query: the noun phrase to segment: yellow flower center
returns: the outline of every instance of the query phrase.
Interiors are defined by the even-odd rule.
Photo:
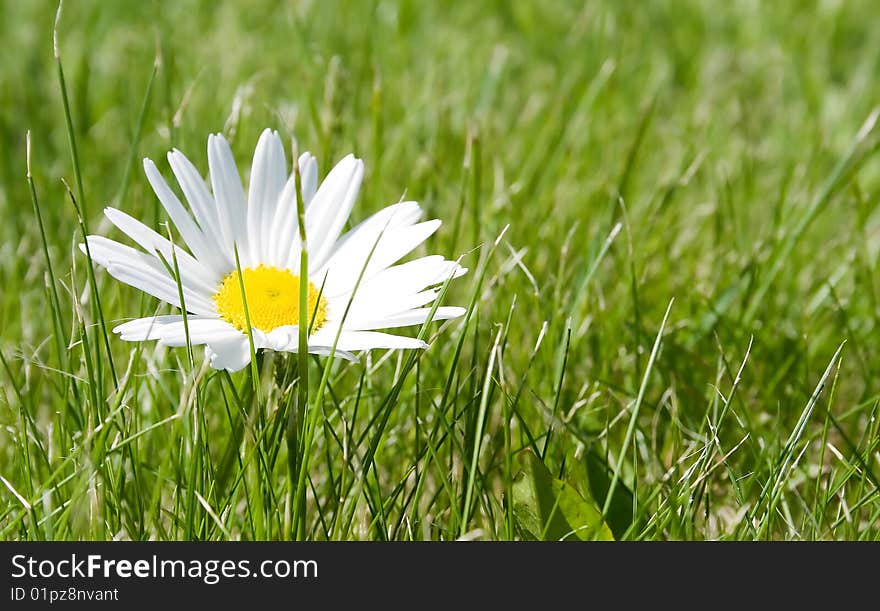
[[[242,295],[241,283],[243,285],[251,327],[267,332],[284,325],[298,325],[300,312],[300,278],[288,271],[261,264],[254,268],[246,268],[242,270],[240,284],[239,273],[235,270],[224,277],[217,292],[213,298],[220,317],[242,331],[247,331],[247,322]],[[311,282],[308,282],[308,295],[309,321],[313,332],[321,327],[326,320],[327,302]]]

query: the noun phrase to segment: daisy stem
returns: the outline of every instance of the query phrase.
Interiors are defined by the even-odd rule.
[[[236,269],[242,300],[243,309],[247,328],[247,335],[249,344],[252,384],[258,403],[262,403],[259,369],[256,360],[256,349],[253,338],[253,329],[250,318],[241,265],[237,245],[233,246]]]
[[[100,394],[97,389],[100,385],[100,375],[99,371],[100,359],[93,360],[88,333],[88,327],[85,319],[85,315],[81,308],[75,305],[75,314],[79,327],[83,351],[89,382],[89,392],[91,396],[93,409],[100,415],[102,411],[98,398]],[[81,215],[77,206],[75,197],[67,181],[62,178],[62,182],[77,213],[78,222],[89,263],[86,268],[92,271],[91,256]],[[96,297],[96,292],[93,290],[92,297]]]
[[[96,282],[87,240],[88,230],[87,211],[73,121],[70,109],[69,99],[62,64],[58,41],[58,28],[63,4],[59,2],[54,29],[54,52],[67,130],[68,139],[77,192],[77,198],[73,198],[73,192],[68,189],[78,215],[90,263],[87,267],[87,272],[89,284],[92,295],[92,315],[99,321],[99,328],[95,330],[95,338],[96,350],[99,343],[97,339],[99,332],[103,337],[103,345],[107,355],[107,361],[115,388],[118,390],[118,379],[110,347],[108,334]],[[99,381],[101,377],[101,365],[100,360],[96,363]]]
[[[288,491],[291,510],[294,516],[291,526],[291,538],[302,538],[305,530],[305,495],[297,495],[295,483],[300,482],[299,471],[303,466],[300,457],[303,450],[299,442],[304,413],[308,404],[308,349],[309,317],[308,294],[309,290],[307,241],[306,236],[304,203],[302,195],[301,175],[296,150],[293,156],[293,165],[300,244],[298,345],[297,357],[298,363],[298,386],[297,399],[289,415],[287,431],[288,459]]]
[[[50,300],[56,347],[61,368],[66,370],[68,357],[64,342],[65,335],[60,303],[56,283],[56,277],[51,258],[47,239],[31,169],[31,135],[29,129],[26,135],[26,154],[27,180],[32,204],[40,235],[42,250],[45,259],[47,272],[46,283]],[[76,384],[71,381],[69,385],[79,403],[79,398]],[[72,413],[79,415],[74,409]]]

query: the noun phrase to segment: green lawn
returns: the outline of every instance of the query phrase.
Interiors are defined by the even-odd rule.
[[[719,2],[689,0],[545,2],[66,2],[57,34],[60,66],[53,54],[54,3],[2,0],[0,9],[0,216],[0,386],[0,539],[558,539],[880,539],[880,273],[880,134],[871,111],[880,101],[880,16],[873,1]],[[310,357],[306,421],[315,423],[304,481],[291,476],[284,428],[299,398],[297,355],[262,354],[256,381],[250,368],[231,375],[205,367],[202,351],[123,342],[108,330],[121,320],[175,310],[115,280],[78,251],[83,229],[131,244],[101,213],[115,205],[164,235],[167,219],[141,170],[141,158],[151,157],[170,180],[165,153],[176,146],[207,174],[207,134],[223,132],[245,174],[260,132],[268,126],[317,156],[322,174],[350,151],[365,161],[366,173],[352,223],[406,197],[444,224],[417,253],[460,257],[470,273],[450,283],[442,304],[470,306],[468,316],[425,328],[431,346],[424,352],[373,351],[354,363]],[[35,202],[29,188],[25,138],[28,129]],[[59,66],[65,81],[69,113],[65,113]]]

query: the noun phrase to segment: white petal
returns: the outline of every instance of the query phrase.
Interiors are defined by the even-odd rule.
[[[298,326],[289,325],[287,326],[278,327],[267,334],[267,344],[265,347],[281,352],[286,352],[297,353],[299,344],[298,330]],[[323,356],[328,356],[332,353],[336,356],[351,361],[355,361],[358,359],[354,355],[347,351],[337,349],[334,354],[332,348],[332,338],[329,339],[331,345],[329,346],[314,343],[315,334],[309,339],[308,350],[309,353]]]
[[[219,341],[230,340],[236,337],[241,337],[243,333],[227,322],[219,319],[201,318],[203,319],[188,319],[185,326],[183,321],[169,323],[163,326],[159,334],[159,343],[166,346],[181,347],[187,345],[187,331],[189,338],[190,345],[210,344]]]
[[[427,319],[431,309],[427,307],[410,310],[382,318],[368,319],[362,321],[344,322],[345,330],[364,330],[393,328],[416,325],[422,325]],[[438,307],[431,321],[440,321],[460,317],[466,312],[465,308],[450,306]]]
[[[306,211],[306,238],[309,245],[309,257],[311,270],[319,268],[333,248],[351,212],[352,207],[360,187],[364,171],[363,162],[352,155],[348,155],[335,166],[321,184]],[[298,257],[298,253],[291,253],[292,257]],[[294,263],[289,259],[288,264]]]
[[[433,302],[439,294],[438,290],[431,289],[417,293],[390,298],[384,296],[380,293],[367,296],[356,295],[347,317],[342,323],[346,329],[351,325],[359,324],[366,320],[373,320],[385,318],[417,308]],[[339,311],[344,313],[345,304],[338,298],[330,302],[334,305],[331,311],[335,317]]]
[[[459,266],[456,262],[445,260],[442,256],[435,255],[425,257],[394,266],[377,273],[368,280],[362,282],[357,292],[357,298],[372,295],[382,296],[386,300],[391,300],[398,296],[407,296],[421,291],[427,287],[444,283],[449,277],[454,278],[463,275],[467,270]]]
[[[379,245],[370,260],[365,279],[372,276],[371,270],[382,271],[419,246],[439,228],[441,221],[437,219],[416,224],[409,227],[397,228],[385,233],[382,238]]]
[[[311,272],[312,277],[323,278],[326,271],[332,268],[333,274],[324,290],[329,295],[334,295],[351,290],[355,283],[367,258],[381,236],[394,229],[411,226],[421,215],[420,206],[415,202],[403,202],[385,208],[366,219],[343,236],[337,243],[326,264]]]
[[[124,263],[113,263],[106,267],[107,272],[119,281],[145,292],[169,304],[179,308],[181,306],[176,284],[144,268],[134,266]],[[184,291],[184,304],[187,311],[200,315],[211,316],[216,316],[216,309],[213,303]]]
[[[113,332],[119,334],[121,339],[127,341],[145,341],[158,339],[160,330],[165,324],[179,322],[183,320],[182,315],[160,315],[131,320],[125,323],[118,325],[112,329]],[[195,319],[195,316],[191,315],[189,319]]]
[[[101,236],[88,236],[88,251],[95,262],[103,266],[115,278],[180,308],[180,299],[177,283],[168,273],[159,261],[155,258]],[[198,284],[194,284],[181,274],[181,283],[186,309],[199,314],[213,314],[215,310],[211,298],[211,293],[206,293]],[[85,253],[85,245],[81,244],[80,249]]]
[[[426,286],[439,285],[451,277],[457,277],[468,271],[454,262],[445,260],[440,256],[429,256],[383,270],[359,286],[348,315],[344,324],[346,328],[353,327],[364,328],[365,321],[372,322],[410,310],[432,302],[438,294],[437,290],[423,290]],[[351,297],[351,291],[328,299],[335,314],[343,312]]]
[[[343,330],[336,346],[337,350],[354,351],[377,349],[407,349],[426,348],[427,344],[420,339],[370,331],[349,331]],[[330,326],[325,326],[312,336],[311,343],[332,347],[337,330]]]
[[[197,226],[159,172],[154,163],[148,159],[143,159],[145,173],[154,191],[189,249],[197,259],[210,261],[212,258],[210,245],[206,241],[202,232]]]
[[[266,129],[261,135],[256,147],[251,169],[247,205],[248,228],[252,262],[263,262],[268,256],[270,231],[279,197],[286,181],[285,155],[280,138],[276,132]]]
[[[293,269],[298,275],[300,246],[295,184],[295,176],[292,172],[279,197],[270,233],[269,243],[268,263],[277,267]],[[301,177],[301,188],[304,207],[307,209],[315,194],[317,188],[318,168],[315,158],[309,152],[301,154],[298,161]],[[289,261],[293,261],[293,267],[289,268]]]
[[[418,292],[426,287],[444,283],[447,279],[460,277],[466,273],[467,269],[462,267],[452,260],[445,260],[441,255],[431,255],[388,268],[379,273],[371,279],[371,283],[384,284],[388,287],[397,287],[399,292]]]
[[[237,247],[243,268],[251,264],[248,248],[246,207],[244,193],[232,153],[228,143],[222,135],[217,134],[209,136],[208,145],[208,159],[212,188],[217,207],[221,230],[225,245],[232,253],[233,245]]]
[[[248,337],[240,333],[238,337],[214,341],[207,345],[205,349],[205,354],[213,368],[219,370],[224,369],[230,372],[238,371],[242,369],[250,363],[250,347]]]
[[[201,229],[209,252],[205,255],[211,258],[204,262],[213,268],[222,276],[234,267],[234,260],[228,250],[224,247],[217,206],[203,178],[186,156],[177,149],[173,149],[167,156],[169,163]]]
[[[350,352],[338,348],[334,351],[332,347],[320,346],[315,346],[309,345],[309,353],[327,357],[332,355],[336,357],[355,362],[358,360],[357,356]]]
[[[266,347],[270,348],[277,351],[285,351],[296,352],[298,345],[298,326],[294,325],[283,325],[276,328],[266,334]]]
[[[327,266],[327,280],[325,286],[325,291],[329,298],[349,291],[353,289],[364,266],[362,283],[369,280],[418,246],[440,227],[440,220],[433,220],[406,227],[400,227],[386,230],[375,237],[373,244],[360,239],[344,252],[340,248],[331,258]],[[320,273],[315,277],[322,277]]]
[[[308,151],[299,156],[298,164],[300,169],[301,179],[301,188],[304,205],[308,206],[314,196],[317,189],[318,181],[318,168],[316,159]]]
[[[266,263],[282,269],[287,267],[288,260],[293,252],[299,253],[300,247],[296,202],[295,176],[291,175],[285,185],[279,198],[270,236],[270,256]],[[298,261],[294,269],[299,270]]]
[[[157,252],[161,253],[167,263],[172,266],[175,257],[182,275],[192,283],[202,287],[209,293],[213,291],[222,278],[216,271],[204,265],[193,257],[180,246],[172,247],[171,242],[139,221],[119,210],[109,207],[104,210],[105,214],[111,222],[149,253]]]

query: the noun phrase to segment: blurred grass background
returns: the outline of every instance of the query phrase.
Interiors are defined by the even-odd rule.
[[[879,101],[880,18],[871,1],[717,2],[691,0],[548,2],[78,2],[65,5],[58,37],[86,194],[82,205],[91,231],[119,238],[100,214],[105,205],[116,206],[154,226],[166,220],[139,169],[142,156],[163,163],[166,150],[179,147],[204,171],[207,133],[224,132],[244,172],[261,129],[275,127],[318,156],[322,172],[349,151],[364,159],[367,171],[354,221],[404,197],[422,202],[427,217],[445,220],[426,251],[458,256],[474,271],[451,287],[446,303],[465,304],[473,292],[479,306],[470,325],[451,325],[434,342],[400,397],[368,478],[347,492],[331,474],[346,463],[330,442],[335,420],[324,426],[326,463],[316,461],[311,500],[319,517],[348,502],[353,522],[339,531],[316,517],[308,532],[314,538],[504,538],[530,536],[509,503],[522,447],[531,446],[555,477],[569,482],[587,502],[618,507],[612,529],[618,538],[880,538],[878,426],[878,185],[877,139],[868,115]],[[0,347],[6,361],[0,417],[0,531],[9,538],[256,538],[282,535],[241,516],[254,490],[217,491],[210,470],[196,487],[221,519],[174,496],[194,451],[212,464],[210,445],[188,447],[186,427],[167,437],[160,426],[127,442],[125,456],[62,463],[78,442],[76,421],[96,426],[85,404],[78,418],[64,380],[85,378],[87,356],[80,355],[71,293],[89,300],[74,211],[60,179],[74,180],[52,42],[55,3],[0,1],[0,34],[7,50],[0,64]],[[104,380],[98,400],[126,405],[113,434],[125,440],[175,412],[193,376],[182,354],[146,346],[141,351],[110,337],[119,370],[133,358],[133,383],[117,396]],[[60,366],[45,285],[46,267],[26,180],[25,131],[31,130],[31,163],[58,287],[68,304],[69,362]],[[155,303],[95,272],[106,317],[109,322],[155,312]],[[377,402],[387,395],[396,372],[396,355],[366,376]],[[225,410],[208,408],[205,426],[222,449],[230,430]],[[357,365],[334,378],[337,397],[353,396],[365,379]],[[210,377],[200,381],[212,407],[231,390]],[[655,362],[648,358],[668,305],[674,299]],[[490,243],[510,224],[492,259],[472,247]],[[471,516],[461,502],[472,484],[479,499]],[[480,468],[469,485],[472,448],[477,447]],[[241,483],[265,477],[242,465]],[[11,491],[41,500],[27,510]],[[39,484],[58,468],[68,480]],[[605,503],[610,482],[618,496]],[[244,372],[230,381],[245,388]]]

